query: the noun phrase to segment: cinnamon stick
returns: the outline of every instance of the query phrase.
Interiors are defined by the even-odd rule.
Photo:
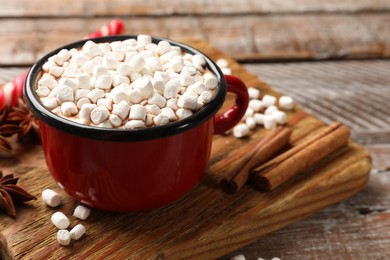
[[[316,163],[341,147],[347,144],[350,134],[349,129],[337,122],[329,126],[325,129],[311,138],[298,145],[275,158],[264,164],[254,169],[251,174],[251,179],[256,187],[263,191],[270,191],[274,189],[285,182]]]
[[[233,169],[229,178],[221,180],[221,185],[224,191],[229,194],[234,194],[244,186],[248,179],[250,170],[256,166],[268,160],[280,149],[287,144],[292,132],[291,128],[282,127],[278,127],[272,131],[264,138],[259,141],[253,149],[254,153],[249,152],[241,159],[241,163],[237,165]]]

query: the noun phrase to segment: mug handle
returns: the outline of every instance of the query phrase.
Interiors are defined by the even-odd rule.
[[[229,109],[221,115],[214,117],[214,134],[221,134],[225,132],[235,126],[241,119],[244,115],[246,111],[248,106],[249,98],[247,89],[245,85],[241,80],[236,77],[228,75],[225,75],[226,80],[227,84],[227,91],[236,94],[237,98],[234,106]]]

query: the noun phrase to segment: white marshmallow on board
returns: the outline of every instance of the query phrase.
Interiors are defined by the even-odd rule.
[[[115,105],[113,109],[112,113],[118,116],[123,120],[124,120],[128,117],[130,109],[130,106],[127,101],[121,101],[121,102]]]
[[[245,123],[248,127],[250,129],[254,129],[256,126],[256,122],[254,118],[253,117],[249,117],[245,120]]]
[[[77,224],[76,226],[72,228],[70,232],[69,231],[71,239],[76,240],[80,239],[85,233],[86,232],[86,228],[81,224]]]
[[[241,254],[242,255],[237,255],[231,258],[230,260],[246,260],[245,256]]]
[[[264,112],[265,115],[269,115],[276,111],[278,111],[278,108],[274,105],[270,105],[272,106],[267,107]]]
[[[216,63],[220,68],[223,68],[228,67],[228,61],[222,58],[221,58],[217,60]]]
[[[279,99],[279,105],[282,109],[289,110],[293,109],[294,105],[294,102],[292,97],[288,96],[281,96]]]
[[[233,133],[234,137],[239,138],[241,138],[249,135],[249,127],[245,124],[241,124],[243,123],[236,125],[233,129]]]
[[[266,115],[259,113],[255,113],[254,116],[253,115],[255,121],[257,125],[263,125],[264,123],[264,116]]]
[[[222,70],[223,74],[228,75],[232,75],[232,70],[229,68],[221,68],[221,72]]]
[[[69,219],[61,212],[57,211],[59,212],[55,212],[51,217],[51,222],[59,229],[65,229],[69,227],[70,223]]]
[[[244,120],[249,117],[252,117],[254,113],[254,110],[252,108],[248,107],[243,117],[243,121]]]
[[[184,108],[179,108],[178,110],[177,108],[176,114],[179,119],[184,119],[192,115],[193,114],[192,110]]]
[[[48,206],[52,207],[56,207],[60,205],[62,200],[61,196],[56,192],[50,189],[46,189],[42,191],[42,199]]]
[[[272,96],[267,94],[268,95],[264,95],[262,101],[264,107],[268,107],[272,105],[275,105],[276,103],[276,97]]]
[[[283,124],[287,123],[287,116],[285,112],[277,110],[278,111],[275,111],[271,114],[274,118],[278,124]]]
[[[275,127],[276,129],[277,123],[275,119],[274,116],[270,115],[265,115],[264,118],[264,122],[263,124],[265,129],[270,130],[274,129]]]
[[[253,87],[249,87],[251,88],[248,88],[248,94],[250,99],[259,99],[260,95],[260,90],[257,89]]]
[[[168,116],[167,116],[163,114],[160,114],[153,118],[154,125],[155,124],[157,126],[165,125],[169,123],[169,119]]]
[[[91,113],[91,112],[96,106],[96,104],[89,104],[87,103],[82,105],[79,114],[79,118],[85,123],[89,123],[91,119],[90,117]]]
[[[110,114],[109,110],[106,107],[102,106],[98,106],[93,109],[92,109],[90,117],[93,124],[94,123],[96,125],[100,124],[108,118]]]
[[[79,219],[85,220],[86,219],[89,217],[91,211],[90,210],[90,209],[82,205],[78,205],[75,209],[73,215],[75,217]]]
[[[131,107],[130,112],[129,119],[134,120],[140,120],[145,121],[146,117],[146,109],[145,107],[141,105],[136,104],[132,106]]]
[[[142,120],[129,120],[124,126],[125,129],[141,129],[146,127],[145,122]]]
[[[262,101],[261,101],[257,99],[253,99],[249,101],[248,107],[252,108],[254,111],[255,112],[259,112],[263,107]]]
[[[58,244],[65,246],[67,246],[69,245],[71,240],[70,233],[68,230],[58,230],[57,235],[57,240]]]

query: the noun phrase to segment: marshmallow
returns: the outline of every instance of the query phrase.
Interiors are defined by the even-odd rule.
[[[254,129],[256,126],[256,122],[254,118],[253,117],[249,117],[245,120],[245,123],[248,127],[250,129]]]
[[[96,106],[101,106],[105,107],[109,110],[112,110],[112,99],[110,98],[100,98],[102,99],[98,99],[96,104],[98,105]]]
[[[90,78],[88,74],[77,74],[76,77],[77,87],[85,89],[87,89],[89,88],[91,84],[90,83]]]
[[[186,66],[188,65],[184,66],[181,72],[182,75],[187,75],[192,76],[196,74],[196,68],[192,66]]]
[[[149,114],[156,115],[160,114],[161,110],[158,105],[152,104],[154,105],[147,105],[145,106],[146,110]]]
[[[174,98],[178,96],[178,93],[181,87],[181,84],[179,79],[175,78],[168,81],[165,86],[164,93],[164,97],[167,99]]]
[[[241,254],[242,255],[237,255],[229,259],[232,260],[246,260],[245,256]]]
[[[50,67],[49,72],[48,70],[49,74],[50,74],[55,77],[59,77],[63,74],[64,70],[62,67],[55,66],[51,66],[53,67]]]
[[[154,104],[161,108],[165,107],[167,101],[166,100],[166,99],[159,94],[158,93],[154,93],[153,96],[148,99],[148,104]]]
[[[100,65],[99,64],[96,60],[91,60],[89,61],[83,65],[82,65],[80,69],[86,73],[90,74],[89,75],[93,74],[93,70]]]
[[[248,89],[248,94],[250,99],[258,99],[260,96],[260,90],[259,90],[255,88],[251,87],[249,88]]]
[[[54,61],[58,66],[62,66],[64,62],[63,58],[59,57],[61,56],[55,55],[54,54],[52,61]]]
[[[204,55],[195,54],[197,55],[193,55],[192,60],[192,62],[194,66],[196,69],[200,69],[203,70],[203,66],[207,65],[206,64],[206,62],[203,56]]]
[[[59,212],[55,212],[51,217],[51,222],[59,229],[66,229],[70,225],[70,221],[69,220],[63,213],[58,211]]]
[[[249,117],[252,117],[254,113],[254,110],[252,108],[248,107],[243,117],[244,120]]]
[[[71,240],[70,233],[68,230],[58,230],[57,235],[57,240],[58,244],[65,246],[67,246],[69,245]]]
[[[76,90],[77,88],[77,81],[76,79],[66,78],[61,78],[58,83],[58,86],[56,87],[61,87],[65,86],[69,87],[73,90]]]
[[[102,98],[103,96],[104,98],[105,92],[101,89],[96,88],[94,89],[90,92],[87,95],[88,98],[94,103],[96,103],[98,99]]]
[[[77,67],[80,67],[89,61],[90,61],[90,58],[87,56],[83,54],[79,54],[72,58],[73,62],[73,63],[77,65]]]
[[[199,102],[203,104],[208,104],[212,99],[212,93],[208,91],[203,91],[205,92],[202,92],[198,98],[198,102]]]
[[[36,92],[39,97],[45,97],[49,95],[51,91],[48,87],[43,86],[39,86],[36,91]]]
[[[104,89],[110,89],[112,84],[113,79],[111,75],[100,75],[97,79],[95,83],[95,88]]]
[[[181,83],[182,86],[187,86],[191,85],[195,83],[195,81],[193,77],[188,75],[181,75],[183,74],[179,75],[179,79]]]
[[[92,122],[96,125],[100,124],[108,118],[110,114],[109,110],[106,107],[102,106],[98,106],[93,109],[92,109],[90,117]]]
[[[79,114],[79,118],[85,123],[89,123],[91,118],[91,112],[95,107],[96,109],[96,104],[89,104],[87,103],[82,105]]]
[[[145,125],[148,127],[153,126],[153,120],[155,116],[150,114],[147,114],[146,117],[145,121]]]
[[[74,96],[72,88],[71,88],[67,86],[61,86],[63,87],[58,87],[57,93],[56,94],[56,98],[59,104],[62,104],[63,102],[70,101],[74,101]]]
[[[268,107],[267,108],[264,112],[265,115],[269,115],[276,111],[278,111],[278,108],[274,105],[272,105]]]
[[[145,65],[145,61],[141,56],[137,54],[138,55],[134,55],[132,58],[128,63],[131,68],[131,71],[139,72],[143,69]]]
[[[164,82],[165,83],[169,81],[170,79],[169,74],[167,72],[157,71],[156,71],[154,75],[154,80],[157,81],[155,80],[160,80]]]
[[[69,117],[78,113],[78,110],[76,104],[74,102],[66,101],[68,102],[63,102],[61,105],[61,110],[62,114],[66,117]]]
[[[70,52],[66,49],[62,49],[62,51],[61,49],[57,55],[57,56],[61,58],[65,61],[69,60],[71,57],[71,56]]]
[[[52,61],[50,60],[46,62],[42,65],[42,68],[44,72],[48,72],[49,71],[51,67],[56,66],[56,64]]]
[[[38,85],[40,86],[44,86],[50,88],[50,89],[54,89],[56,86],[57,88],[58,82],[51,76],[46,75],[44,76],[38,81]]]
[[[62,77],[75,78],[76,78],[76,75],[80,72],[78,68],[73,65],[72,66],[68,66],[68,67],[64,69],[62,76]]]
[[[110,43],[110,46],[113,51],[119,50],[123,47],[123,43],[120,41],[114,41]]]
[[[109,116],[109,120],[112,126],[115,127],[119,127],[122,123],[122,121],[120,117],[114,114],[112,114]]]
[[[115,105],[113,109],[112,113],[118,116],[123,120],[124,120],[128,117],[130,109],[130,106],[127,101],[122,101],[118,103],[120,104]]]
[[[163,108],[161,109],[161,113],[159,113],[168,117],[169,121],[175,121],[177,118],[174,111],[170,108],[168,107]]]
[[[90,214],[90,209],[81,205],[78,205],[75,209],[73,215],[74,216],[77,218],[84,220],[87,219]]]
[[[70,232],[69,231],[71,239],[76,240],[77,240],[82,237],[85,233],[86,232],[86,228],[81,224],[76,225],[74,228],[72,228]]]
[[[197,108],[198,106],[197,99],[198,98],[188,94],[183,94],[185,95],[180,96],[178,100],[177,106],[181,108],[187,108],[193,110]]]
[[[184,119],[192,115],[194,113],[189,109],[184,108],[180,108],[176,110],[176,114],[179,119]]]
[[[136,105],[131,106],[130,112],[129,119],[139,120],[143,120],[144,121],[146,117],[146,108],[144,106],[136,104]]]
[[[170,51],[171,46],[169,42],[165,41],[160,41],[157,46],[157,53],[160,55],[167,53],[169,51]]]
[[[141,94],[137,89],[136,89],[129,91],[128,97],[129,101],[133,103],[137,103],[136,104],[141,102],[144,98]]]
[[[167,100],[166,105],[166,107],[168,107],[175,111],[178,109],[177,104],[177,100],[176,98],[172,98],[172,99]]]
[[[253,115],[255,121],[257,125],[263,125],[264,123],[264,119],[265,115],[260,113],[255,113],[254,116]]]
[[[279,110],[272,112],[272,114],[271,114],[274,118],[278,124],[285,124],[287,121],[287,116],[285,112],[281,111],[277,111]]]
[[[51,98],[44,101],[44,106],[50,109],[54,109],[54,108],[58,107],[58,103],[56,99],[55,98]]]
[[[252,108],[254,111],[255,112],[259,112],[262,108],[263,106],[262,101],[261,101],[257,99],[253,99],[249,101],[248,107]]]
[[[275,116],[269,115],[265,115],[264,118],[264,128],[268,130],[274,129],[277,125],[277,123],[274,117]]]
[[[99,43],[98,45],[102,52],[105,53],[111,52],[112,48],[111,50],[111,45],[108,43]]]
[[[85,97],[81,98],[77,101],[76,105],[77,107],[77,108],[81,109],[81,107],[85,104],[91,104],[91,100],[89,98]]]
[[[181,54],[176,51],[169,50],[171,51],[167,52],[160,56],[160,61],[161,59],[162,63],[167,63],[172,60],[172,58],[178,55],[179,55]],[[172,49],[172,46],[171,47]]]
[[[117,69],[117,73],[120,75],[125,76],[130,74],[131,70],[131,66],[126,63],[120,63]]]
[[[151,82],[148,78],[142,78],[138,79],[134,82],[132,84],[140,93],[144,98],[150,98],[153,94],[154,90],[153,86]]]
[[[95,45],[91,45],[91,47],[87,48],[89,49],[84,52],[84,53],[91,58],[97,57],[98,56],[102,56],[103,54],[102,50],[100,48],[96,43]]]
[[[118,68],[119,62],[114,58],[108,56],[110,55],[105,55],[103,58],[103,60],[102,65],[108,69],[111,70],[116,70]]]
[[[115,91],[117,92],[112,93],[111,97],[115,104],[117,104],[124,100],[125,100],[125,101],[129,99],[128,95],[124,92],[120,91]]]
[[[294,106],[294,102],[292,97],[288,96],[281,96],[279,99],[279,106],[283,109],[287,110],[291,110]]]
[[[207,73],[203,76],[204,84],[209,90],[213,90],[217,88],[218,84],[219,83],[217,78],[212,74],[211,73]]]
[[[95,66],[93,69],[93,73],[92,73],[94,78],[97,78],[102,75],[107,75],[108,73],[108,69],[104,67],[100,66]]]
[[[264,107],[268,107],[276,104],[276,97],[269,95],[264,95],[262,101]]]
[[[74,98],[76,101],[84,97],[88,97],[87,96],[90,92],[90,90],[88,89],[78,89],[75,91]]]
[[[239,138],[241,138],[249,135],[249,127],[245,124],[240,124],[236,125],[233,129],[233,133],[234,137]]]
[[[152,40],[150,35],[138,35],[137,38],[137,42],[138,46],[144,46],[148,44],[152,43]]]
[[[216,63],[219,67],[224,68],[228,67],[228,61],[222,58],[221,58],[217,60]]]
[[[232,75],[232,70],[229,68],[221,68],[222,73],[226,75]]]
[[[202,83],[200,82],[196,82],[196,83],[188,87],[188,90],[192,90],[195,93],[199,95],[208,90],[206,86]]]
[[[165,82],[162,80],[158,80],[154,79],[153,82],[153,87],[156,93],[157,92],[159,94],[163,94],[165,89]]]
[[[125,129],[139,129],[144,128],[146,127],[144,121],[140,120],[131,120],[127,122],[124,126]]]
[[[156,71],[162,70],[163,68],[163,67],[158,57],[150,57],[145,60],[147,68],[153,72]]]
[[[156,126],[158,126],[165,125],[169,123],[169,119],[168,116],[161,114],[160,114],[155,117],[154,117],[153,121]]]
[[[42,199],[48,206],[52,207],[56,207],[61,204],[61,200],[62,200],[60,195],[56,192],[50,189],[44,189],[46,190],[42,191]]]

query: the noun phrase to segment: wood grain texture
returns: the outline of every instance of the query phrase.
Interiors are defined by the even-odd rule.
[[[8,242],[9,251],[17,259],[24,258],[35,259],[82,258],[101,259],[105,258],[118,259],[128,258],[141,259],[151,258],[156,259],[206,259],[215,258],[242,247],[264,236],[312,214],[320,209],[340,201],[354,194],[366,185],[371,164],[368,152],[352,143],[321,163],[321,167],[307,172],[271,193],[260,193],[247,186],[238,194],[233,196],[225,195],[219,187],[220,173],[208,171],[198,186],[183,198],[163,208],[144,213],[118,214],[94,210],[90,218],[84,222],[89,232],[81,241],[74,242],[70,247],[60,247],[55,240],[55,227],[49,223],[50,216],[56,209],[47,208],[40,200],[29,204],[30,206],[18,208],[18,216],[16,220],[6,217],[0,218],[0,230]],[[38,196],[44,188],[58,189],[44,165],[42,152],[39,146],[32,145],[16,148],[18,158],[0,161],[0,169],[20,175],[20,185],[28,188],[31,193]],[[292,141],[298,143],[322,128],[324,124],[313,116],[298,110],[289,113],[289,123],[293,128]],[[215,136],[213,143],[211,165],[219,160],[238,147],[262,137],[267,132],[259,127],[248,139],[240,140],[225,136]],[[227,57],[235,75],[239,76],[249,86],[256,86],[266,93],[280,95],[231,59]],[[225,56],[203,41],[192,41],[191,45],[205,52],[215,59]],[[60,191],[65,201],[60,209],[69,216],[77,203]],[[73,225],[80,222],[71,217]]]
[[[146,15],[182,15],[195,14],[199,15],[220,14],[253,13],[263,14],[286,13],[325,12],[348,12],[379,11],[390,10],[390,3],[385,0],[356,0],[352,1],[348,0],[330,0],[326,1],[312,0],[293,0],[289,1],[279,0],[265,0],[261,1],[253,0],[232,0],[224,1],[218,0],[214,1],[200,0],[202,1],[182,0],[175,0],[166,2],[162,2],[157,0],[111,0],[109,3],[105,1],[87,0],[69,0],[65,2],[61,2],[52,0],[34,1],[24,0],[12,1],[0,0],[0,16],[12,17],[23,16],[99,16],[123,16]]]
[[[239,60],[274,60],[307,59],[390,57],[390,16],[387,12],[379,14],[356,14],[350,15],[328,14],[290,15],[274,16],[245,15],[223,16],[191,16],[123,17],[127,34],[138,34],[143,33],[175,39],[191,37],[206,40],[221,50]],[[0,65],[9,65],[32,64],[46,53],[58,47],[81,38],[108,22],[110,18],[86,18],[28,18],[22,19],[10,18],[0,19],[0,35],[8,41],[0,41]]]

